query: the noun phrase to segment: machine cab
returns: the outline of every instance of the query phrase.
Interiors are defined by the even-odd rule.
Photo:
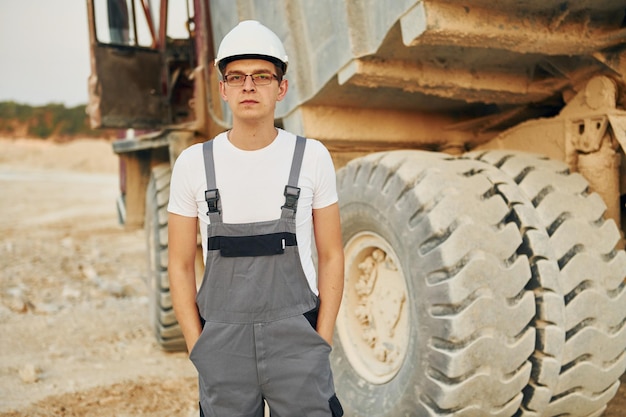
[[[189,121],[194,118],[190,102],[193,96],[193,82],[190,78],[193,70],[197,65],[195,50],[195,24],[192,0],[87,0],[90,44],[91,72],[88,83],[89,99],[87,110],[92,128],[109,128],[150,130],[163,128],[164,126]]]

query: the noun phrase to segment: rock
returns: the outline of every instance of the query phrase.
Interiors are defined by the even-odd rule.
[[[70,300],[76,300],[80,298],[82,294],[80,290],[66,285],[63,289],[62,293],[62,297],[65,299]]]
[[[7,289],[6,292],[9,296],[17,298],[23,298],[24,296],[24,288],[21,286],[17,287],[12,287]]]
[[[28,305],[24,299],[13,297],[9,297],[4,303],[8,309],[16,313],[20,313],[22,314],[27,312],[28,310]]]
[[[31,363],[28,363],[18,370],[21,381],[28,384],[31,383],[35,383],[40,380],[40,376],[41,370],[35,365]]]
[[[23,288],[18,287],[9,288],[6,292],[8,296],[4,302],[5,306],[10,310],[17,313],[25,313],[28,311],[30,303],[25,294]]]
[[[127,292],[125,286],[118,283],[112,282],[102,282],[101,288],[108,293],[113,296],[119,298],[126,296]]]
[[[64,237],[60,242],[61,246],[66,249],[70,249],[73,248],[73,241],[72,237]]]
[[[84,276],[90,281],[95,282],[97,282],[99,278],[98,275],[97,271],[90,265],[80,265],[79,267]]]
[[[42,302],[35,305],[34,306],[34,311],[39,314],[52,314],[57,312],[61,310],[62,306],[58,304],[51,302]]]

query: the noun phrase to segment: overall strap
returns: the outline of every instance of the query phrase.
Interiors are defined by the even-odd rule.
[[[216,186],[214,157],[213,150],[213,141],[209,140],[203,144],[203,151],[207,188],[205,192],[205,197],[208,207],[207,215],[209,216],[210,223],[218,223],[222,221],[221,214],[221,208],[219,192]]]
[[[285,199],[285,203],[281,208],[282,210],[281,217],[287,217],[289,216],[294,217],[297,209],[297,204],[300,193],[300,188],[297,187],[302,164],[306,142],[306,138],[297,135],[295,148],[288,183],[285,187],[284,193]]]

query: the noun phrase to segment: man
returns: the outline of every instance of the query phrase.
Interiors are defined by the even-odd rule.
[[[203,144],[192,145],[177,160],[172,174],[169,213],[169,274],[172,302],[192,360],[199,373],[201,417],[263,417],[263,401],[267,402],[273,417],[335,417],[344,414],[335,393],[329,359],[335,322],[343,292],[343,254],[334,167],[327,149],[317,140],[299,138],[274,126],[275,105],[287,94],[288,81],[282,78],[289,64],[283,45],[275,34],[257,21],[243,21],[225,36],[219,48],[216,63],[222,76],[219,92],[233,113],[232,129]],[[198,219],[200,227],[206,266],[202,285],[197,292],[194,268]],[[312,240],[316,246],[319,267],[315,272],[311,247]]]

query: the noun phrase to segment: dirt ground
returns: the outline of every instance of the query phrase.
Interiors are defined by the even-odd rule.
[[[143,231],[126,232],[118,225],[115,204],[117,193],[117,160],[108,142],[83,139],[64,144],[27,140],[0,140],[0,417],[75,417],[198,416],[195,372],[185,353],[163,353],[154,342],[148,317],[148,302],[144,279],[147,270]],[[626,415],[625,383],[603,416],[618,417]]]
[[[40,141],[0,141],[0,415],[9,417],[114,416],[197,416],[197,387],[194,370],[185,353],[168,354],[161,351],[154,342],[147,313],[148,307],[147,291],[143,281],[147,270],[143,231],[127,232],[118,225],[115,202],[118,193],[117,178],[117,160],[108,142],[88,140],[56,145]]]

